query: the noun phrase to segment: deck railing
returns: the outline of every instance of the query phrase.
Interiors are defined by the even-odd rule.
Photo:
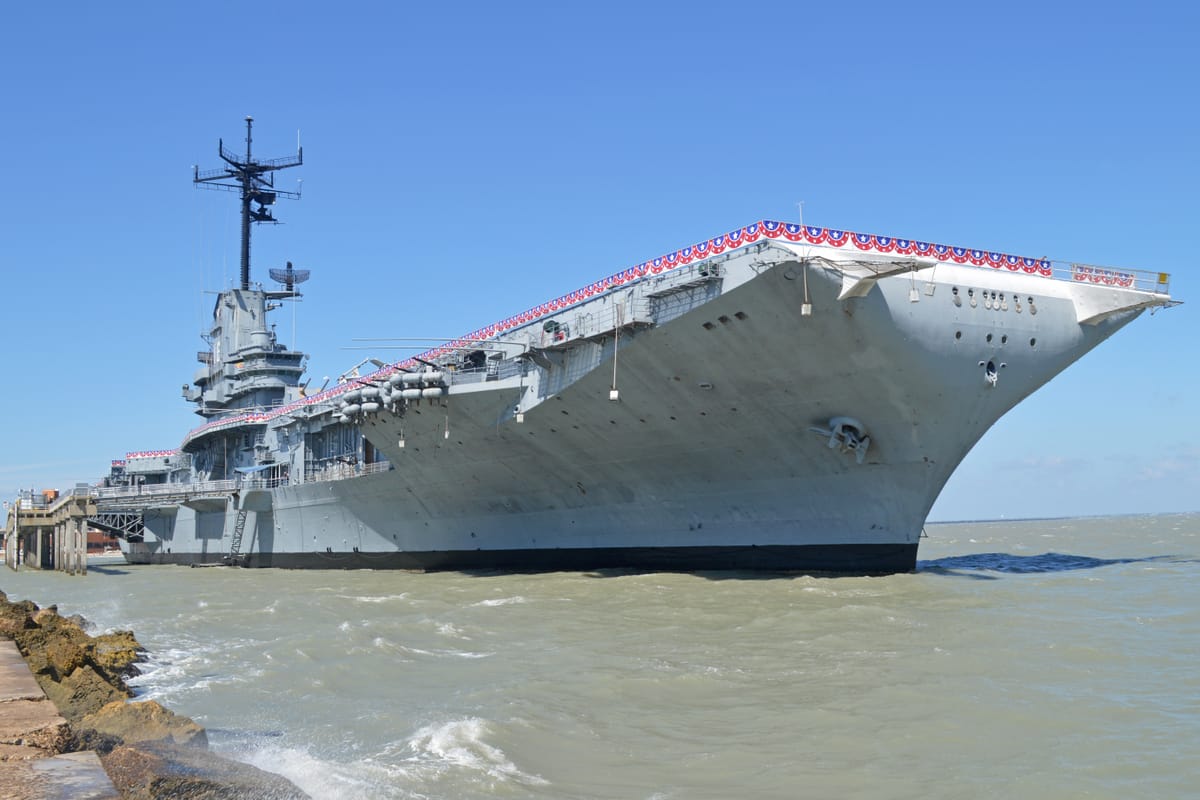
[[[307,469],[305,473],[305,483],[341,480],[349,479],[389,471],[391,467],[390,461],[382,460],[368,464],[337,462],[323,464]]]
[[[98,500],[118,500],[142,498],[162,498],[180,495],[194,496],[227,494],[239,488],[239,482],[235,480],[218,480],[183,483],[140,484],[123,486],[93,487],[91,495]]]
[[[1170,277],[1168,273],[1154,272],[1143,270],[1108,267],[1075,263],[1052,262],[1053,278],[1076,283],[1086,283],[1160,294],[1169,294],[1170,284]]]

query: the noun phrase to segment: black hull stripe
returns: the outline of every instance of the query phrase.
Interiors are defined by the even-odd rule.
[[[638,570],[686,572],[710,570],[791,571],[854,575],[878,575],[914,571],[916,562],[917,544],[789,545],[708,547],[574,548],[371,553],[341,552],[251,554],[244,566],[304,569],[399,569],[433,571],[491,571],[514,572],[583,571],[597,569],[625,568]],[[131,564],[221,564],[220,554],[156,553],[126,556]]]

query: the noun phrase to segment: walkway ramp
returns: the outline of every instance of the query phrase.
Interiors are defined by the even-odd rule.
[[[0,638],[0,800],[119,800],[120,796],[102,766],[95,752],[89,751],[55,755],[54,749],[69,733],[68,725],[45,695],[13,641]]]

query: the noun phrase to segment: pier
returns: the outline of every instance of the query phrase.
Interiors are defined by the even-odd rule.
[[[118,800],[121,796],[105,771],[95,751],[58,752],[70,734],[69,726],[56,707],[46,696],[21,654],[15,642],[0,637],[0,797],[15,800],[53,800],[57,798],[80,800]]]
[[[74,575],[85,575],[87,571],[87,546],[88,518],[96,515],[95,499],[86,485],[66,494],[48,490],[39,495],[25,491],[9,506],[4,532],[4,559],[7,566],[15,571],[22,567],[49,570],[58,570]]]

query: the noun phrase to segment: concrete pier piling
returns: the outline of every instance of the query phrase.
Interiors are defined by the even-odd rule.
[[[4,531],[4,560],[9,569],[29,568],[59,570],[74,575],[85,575],[87,570],[87,518],[96,514],[95,501],[85,489],[68,493],[46,492],[39,498],[32,495],[18,498],[9,508]]]

